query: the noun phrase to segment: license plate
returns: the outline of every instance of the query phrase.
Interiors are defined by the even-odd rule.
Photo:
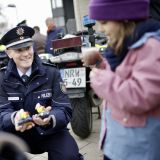
[[[86,87],[86,68],[82,67],[84,68],[80,67],[82,68],[78,68],[62,69],[60,70],[61,76],[66,86],[66,88],[81,88]]]

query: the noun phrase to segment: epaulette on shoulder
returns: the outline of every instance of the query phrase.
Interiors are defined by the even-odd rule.
[[[46,62],[42,62],[42,64],[47,66],[56,67],[56,65],[51,63]]]

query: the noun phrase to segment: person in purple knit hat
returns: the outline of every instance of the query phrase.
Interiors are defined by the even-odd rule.
[[[102,57],[98,50],[94,49],[82,52],[82,61],[84,65],[93,67],[90,73],[90,78],[91,86],[97,95],[105,101],[105,105],[103,107],[102,121],[100,139],[100,146],[104,155],[104,160],[160,160],[160,154],[159,150],[160,146],[160,80],[160,55],[159,51],[160,45],[160,22],[154,18],[150,18],[149,12],[150,4],[150,0],[90,0],[89,7],[89,14],[90,18],[97,20],[99,31],[103,32],[108,38],[108,47],[104,53],[104,57]]]

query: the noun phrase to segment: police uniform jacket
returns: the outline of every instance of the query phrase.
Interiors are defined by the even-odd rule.
[[[42,135],[48,135],[66,128],[66,127],[70,120],[72,115],[72,111],[70,103],[68,98],[66,94],[62,91],[61,86],[63,86],[62,80],[59,71],[55,67],[43,64],[39,57],[35,54],[34,61],[32,67],[32,73],[29,80],[28,84],[25,86],[23,82],[17,71],[16,65],[11,58],[6,69],[1,69],[0,74],[0,126],[3,131],[14,132],[15,128],[13,123],[11,119],[11,115],[16,111],[20,110],[22,108],[30,113],[31,116],[37,113],[35,109],[36,104],[39,103],[44,106],[51,106],[52,108],[50,113],[55,119],[54,123],[56,122],[56,126],[55,124],[48,126],[50,127],[42,126],[36,126],[32,129],[35,129]]]

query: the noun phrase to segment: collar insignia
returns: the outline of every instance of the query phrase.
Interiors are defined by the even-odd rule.
[[[22,28],[18,28],[16,31],[17,35],[22,36],[24,33],[24,29]]]

